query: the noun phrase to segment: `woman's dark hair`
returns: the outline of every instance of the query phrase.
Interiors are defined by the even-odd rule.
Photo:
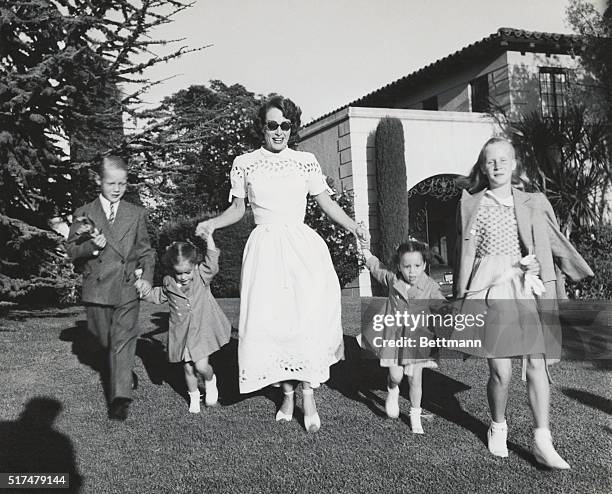
[[[411,239],[401,243],[397,246],[396,251],[393,258],[393,265],[398,266],[402,257],[405,253],[414,252],[419,252],[422,256],[424,262],[429,264],[429,256],[430,254],[428,245],[415,239]]]
[[[477,162],[473,166],[468,177],[468,191],[473,194],[489,187],[489,181],[482,169],[485,163],[486,155],[486,151],[489,146],[497,144],[505,144],[511,147],[516,156],[516,151],[511,141],[502,137],[493,137],[486,141],[481,150],[478,156]],[[524,172],[519,162],[517,160],[517,167],[512,173],[511,182],[513,186],[522,190],[530,188],[530,180]]]
[[[199,264],[201,261],[201,256],[196,246],[189,242],[174,242],[167,247],[163,257],[163,263],[167,270],[171,272],[175,266],[182,262],[187,261],[195,265]]]
[[[257,113],[254,123],[255,129],[258,136],[262,138],[266,121],[266,115],[271,108],[277,108],[282,112],[284,117],[291,121],[291,134],[290,141],[292,141],[296,138],[301,125],[301,109],[291,100],[279,95],[274,95],[264,101]]]

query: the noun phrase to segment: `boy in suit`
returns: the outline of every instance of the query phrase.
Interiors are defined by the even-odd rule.
[[[151,286],[156,255],[150,244],[146,226],[146,213],[145,209],[121,200],[126,190],[127,182],[127,164],[121,157],[109,156],[104,158],[100,164],[96,181],[100,188],[100,196],[93,201],[76,210],[67,242],[67,250],[77,269],[82,273],[82,300],[86,308],[89,330],[108,351],[108,363],[110,371],[110,400],[109,419],[123,421],[127,418],[133,390],[137,385],[133,369],[138,334],[137,327],[139,308],[138,290],[147,291]],[[136,280],[135,269],[142,270],[141,279]],[[83,228],[83,221],[87,221],[90,227]]]

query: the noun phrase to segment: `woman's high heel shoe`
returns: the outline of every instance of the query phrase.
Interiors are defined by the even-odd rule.
[[[304,425],[307,432],[313,433],[319,431],[321,427],[321,423],[320,418],[317,412],[312,415],[308,415],[304,414]],[[302,393],[304,397],[305,396],[313,396],[313,389],[303,389]]]
[[[284,413],[282,410],[282,406],[281,404],[281,409],[278,410],[276,414],[276,420],[277,422],[283,420],[289,422],[292,420],[293,416],[293,405],[291,408],[291,413]],[[292,398],[294,394],[293,390],[289,392],[284,392],[284,395],[287,397],[291,396]]]

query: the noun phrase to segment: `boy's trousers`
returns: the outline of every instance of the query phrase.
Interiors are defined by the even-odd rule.
[[[107,349],[110,374],[110,402],[116,398],[132,398],[132,373],[135,357],[138,333],[137,324],[139,312],[139,300],[136,299],[119,306],[111,306],[92,304],[86,304],[88,324],[89,331],[95,336],[103,347]]]

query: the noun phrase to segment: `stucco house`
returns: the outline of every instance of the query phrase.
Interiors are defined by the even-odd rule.
[[[356,218],[368,225],[375,243],[378,238],[377,198],[374,155],[374,132],[381,118],[388,116],[400,118],[404,129],[407,182],[406,187],[410,203],[410,229],[424,238],[439,255],[443,264],[452,265],[456,207],[460,192],[453,178],[468,173],[483,143],[501,130],[490,113],[491,109],[512,118],[523,112],[538,110],[545,116],[553,117],[562,113],[571,98],[597,98],[589,74],[580,66],[581,37],[573,35],[533,32],[518,29],[502,28],[493,34],[312,121],[301,130],[299,148],[314,153],[328,176],[334,179],[335,185],[353,192]],[[371,296],[371,282],[368,272],[363,272],[355,282],[345,289],[345,295]]]

